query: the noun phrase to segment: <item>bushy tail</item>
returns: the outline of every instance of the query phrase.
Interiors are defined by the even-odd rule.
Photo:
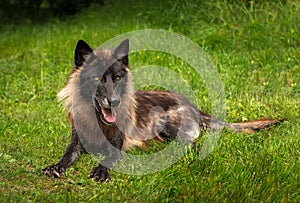
[[[234,131],[235,132],[240,132],[253,133],[261,130],[268,129],[270,126],[279,124],[284,120],[282,119],[274,119],[268,118],[253,120],[244,122],[230,123],[224,122],[217,119],[207,114],[200,111],[202,128],[203,127],[205,131],[208,128],[214,129],[218,130],[224,127],[228,128]]]
[[[279,124],[279,123],[283,121],[283,119],[278,119],[280,120],[268,118],[263,118],[265,119],[260,119],[243,122],[233,123],[229,124],[228,127],[234,131],[239,132],[253,133],[261,130],[268,129],[270,126]]]

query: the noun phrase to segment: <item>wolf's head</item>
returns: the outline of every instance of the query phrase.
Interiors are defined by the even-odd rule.
[[[124,39],[117,48],[110,50],[92,50],[89,45],[82,40],[78,41],[75,51],[75,64],[77,69],[80,69],[79,82],[79,88],[81,97],[87,102],[94,106],[102,122],[108,125],[115,123],[118,115],[118,108],[120,108],[125,97],[129,90],[128,82],[130,83],[128,60],[129,44],[129,39]]]

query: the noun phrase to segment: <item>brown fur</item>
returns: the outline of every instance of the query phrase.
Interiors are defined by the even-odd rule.
[[[133,91],[133,85],[131,82],[131,75],[128,71],[129,77],[128,90],[129,90],[127,99],[121,103],[123,104],[117,112],[121,112],[118,117],[125,118],[127,124],[123,150],[126,151],[135,145],[143,149],[146,147],[146,140],[153,138],[160,141],[164,141],[153,129],[158,120],[167,112],[172,115],[174,125],[178,127],[180,126],[181,118],[180,111],[178,111],[179,105],[176,97],[183,97],[176,93],[157,91]],[[206,131],[207,128],[222,129],[220,128],[227,127],[237,132],[253,133],[260,130],[269,128],[272,125],[277,124],[283,120],[272,119],[268,118],[255,120],[244,122],[232,123],[232,124],[220,121],[200,111],[202,130]],[[72,115],[72,99],[75,95],[76,100],[80,100],[80,95],[76,95],[76,85],[81,68],[77,68],[70,76],[67,84],[58,94],[59,100],[64,100],[64,104],[69,110],[69,114]],[[84,121],[88,124],[92,121],[87,115],[84,100],[80,105],[81,112],[77,115],[83,115],[82,121]],[[105,132],[113,135],[115,130],[117,131],[116,127],[107,126],[100,123],[100,127]],[[154,109],[153,116],[151,116],[151,109],[153,112],[153,107],[159,107],[160,108]],[[97,126],[91,126],[92,129]],[[96,140],[90,140],[94,142]]]
[[[128,59],[129,41],[125,40],[114,50],[92,50],[84,41],[80,40],[77,44],[75,51],[75,62],[76,66],[70,75],[67,84],[58,94],[58,100],[63,101],[68,113],[72,126],[72,140],[61,160],[56,164],[47,167],[43,169],[45,175],[59,177],[63,175],[65,170],[79,157],[82,151],[94,149],[89,153],[94,153],[93,150],[104,152],[106,158],[96,167],[91,172],[90,177],[102,181],[109,180],[108,170],[112,167],[115,162],[121,159],[120,149],[126,151],[135,145],[143,149],[147,146],[148,141],[154,139],[162,142],[170,140],[177,140],[179,135],[182,140],[189,144],[193,144],[200,132],[209,129],[221,130],[224,126],[236,132],[242,132],[251,133],[268,128],[272,125],[279,123],[282,120],[268,119],[260,119],[251,121],[235,123],[228,123],[217,119],[201,111],[194,105],[190,103],[186,97],[178,93],[167,91],[134,91],[131,74],[128,64]],[[118,104],[116,108],[113,107],[113,99]],[[116,97],[111,92],[118,92]],[[117,76],[119,80],[113,79]]]
[[[172,124],[178,127],[180,126],[181,119],[185,115],[181,115],[179,110],[180,106],[178,102],[178,98],[182,99],[185,102],[194,107],[193,105],[188,102],[186,98],[179,94],[170,92],[156,91],[138,91],[134,92],[130,71],[128,70],[127,96],[118,111],[119,113],[119,118],[122,118],[123,125],[126,132],[123,146],[123,150],[126,151],[135,145],[143,149],[146,147],[146,141],[153,138],[160,141],[165,140],[159,136],[155,131],[155,126],[158,120],[165,116],[166,112],[172,116]],[[58,101],[64,101],[64,106],[68,109],[71,119],[73,114],[80,116],[82,116],[82,122],[84,122],[92,128],[98,127],[97,124],[99,124],[101,129],[103,129],[105,133],[113,135],[117,128],[100,123],[91,125],[91,119],[86,112],[88,108],[84,100],[81,101],[77,88],[79,80],[78,77],[83,67],[77,67],[71,74],[66,85],[58,94]],[[244,122],[232,123],[232,124],[220,121],[200,111],[200,125],[204,131],[209,128],[220,129],[226,126],[236,132],[253,133],[260,130],[269,128],[272,125],[277,124],[283,120],[272,119],[268,118],[255,120]],[[95,55],[103,57],[103,53],[107,58],[112,53],[108,50],[103,50],[99,51],[94,51]],[[80,107],[80,112],[74,112],[73,106],[74,96],[76,99],[77,103]],[[95,142],[95,140],[91,138],[91,142]],[[151,110],[152,112],[153,116],[151,116]],[[158,107],[153,109],[153,107]]]

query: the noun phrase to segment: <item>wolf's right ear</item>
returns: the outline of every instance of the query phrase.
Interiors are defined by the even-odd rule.
[[[74,59],[76,67],[78,67],[82,66],[84,61],[85,61],[85,57],[92,53],[93,51],[90,47],[85,41],[81,40],[80,39],[77,43],[75,50],[75,51]]]

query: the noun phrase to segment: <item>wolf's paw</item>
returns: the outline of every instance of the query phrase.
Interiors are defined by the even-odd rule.
[[[93,178],[96,181],[104,182],[108,182],[110,181],[110,177],[108,171],[108,169],[104,166],[100,165],[94,168],[93,169],[89,175],[89,178]]]
[[[47,176],[52,177],[52,176],[58,178],[63,177],[65,176],[64,171],[66,170],[57,166],[59,165],[55,164],[53,165],[51,165],[42,169],[43,174]]]

